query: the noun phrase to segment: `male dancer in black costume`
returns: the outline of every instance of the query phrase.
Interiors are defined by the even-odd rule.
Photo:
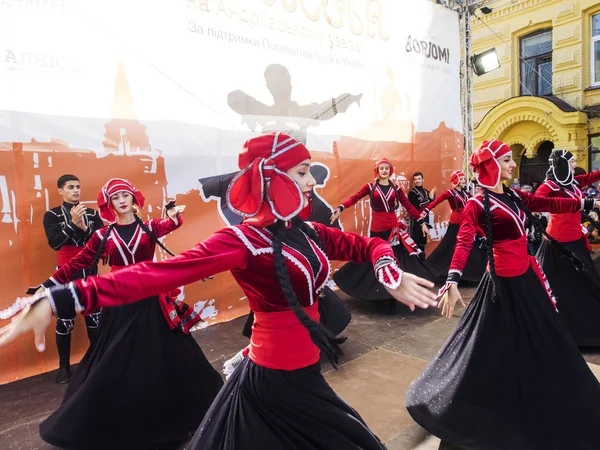
[[[413,180],[414,188],[407,194],[408,199],[413,206],[419,210],[421,210],[427,206],[433,199],[435,199],[437,188],[434,187],[431,192],[423,187],[424,177],[420,171],[413,174]],[[425,249],[427,242],[427,237],[423,233],[420,226],[417,226],[416,222],[411,217],[410,225],[411,233],[411,237],[422,252],[418,256],[424,261],[426,256]],[[425,221],[430,229],[432,228],[428,216]]]
[[[73,175],[68,174],[60,177],[57,181],[58,192],[63,198],[63,204],[47,211],[44,216],[43,223],[48,242],[51,248],[57,251],[57,268],[66,263],[78,253],[95,231],[103,227],[103,223],[96,210],[87,207],[80,203],[81,188],[79,179]],[[70,359],[71,335],[75,322],[75,317],[63,318],[56,318],[56,340],[59,356],[59,369],[56,380],[60,384],[68,383],[70,379]],[[85,317],[88,337],[91,341],[99,324],[100,311],[98,311]],[[84,269],[74,279],[84,278],[91,275],[96,275],[89,269]]]

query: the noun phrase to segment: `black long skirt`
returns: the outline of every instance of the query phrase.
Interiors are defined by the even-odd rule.
[[[355,299],[369,301],[387,301],[392,300],[392,298],[382,284],[377,280],[375,272],[371,263],[366,263],[360,264],[352,262],[348,262],[333,275],[333,280],[342,291]],[[402,270],[428,280],[435,281],[435,275],[423,261],[416,255],[411,256],[404,245],[402,243],[393,246],[394,254],[399,263]],[[372,232],[370,237],[379,237],[387,241],[392,230],[388,230],[383,232]]]
[[[544,238],[536,256],[549,281],[554,294],[557,298],[559,313],[578,346],[600,346],[600,277],[582,239],[576,241],[560,243],[575,254],[585,264],[585,270],[578,272],[570,259],[566,258],[560,249]]]
[[[266,369],[246,358],[227,381],[211,407],[187,449],[202,450],[326,450],[341,449],[381,450],[386,448],[369,429],[358,413],[341,399],[330,387],[321,374],[319,364],[292,371]]]
[[[457,237],[459,229],[459,224],[449,224],[448,228],[445,235],[439,244],[426,260],[426,264],[434,273],[439,278],[446,279],[457,242]],[[462,281],[476,282],[480,281],[486,269],[487,263],[487,255],[474,242],[461,278]]]
[[[590,450],[600,448],[600,386],[565,327],[537,276],[531,268],[524,274],[513,278],[498,278],[500,298],[493,302],[491,277],[489,273],[485,274],[473,299],[450,337],[419,378],[412,383],[407,394],[407,408],[414,420],[429,432],[465,450]]]
[[[178,329],[171,330],[166,322],[157,298],[153,297],[136,303],[103,309],[97,335],[74,373],[66,391],[62,405],[40,425],[40,434],[43,440],[59,448],[88,450],[125,449],[156,449],[191,435],[197,428],[223,384],[221,377],[208,362],[194,338]]]
[[[338,335],[347,327],[351,320],[351,313],[348,307],[337,295],[334,291],[326,285],[319,297],[318,306],[321,323],[335,335]],[[252,333],[252,326],[254,322],[254,314],[251,310],[242,331],[243,336],[250,338]]]

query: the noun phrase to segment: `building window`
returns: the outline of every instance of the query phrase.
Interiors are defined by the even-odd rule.
[[[525,36],[520,39],[521,75],[520,79],[521,87],[520,91],[522,95],[546,96],[552,94],[552,29],[538,31]]]
[[[594,135],[589,135],[589,171],[590,173],[594,171],[600,170],[600,134]]]
[[[592,37],[591,48],[592,52],[591,59],[591,70],[592,74],[591,78],[592,82],[592,85],[600,85],[600,14],[596,14],[591,17],[592,22],[591,25],[591,33]]]

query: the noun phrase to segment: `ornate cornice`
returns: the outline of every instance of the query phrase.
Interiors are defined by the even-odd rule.
[[[556,0],[524,0],[522,1],[516,1],[512,4],[505,5],[505,7],[498,9],[494,9],[494,5],[492,2],[490,5],[493,10],[490,14],[483,15],[478,16],[482,21],[487,22],[500,19],[511,14],[517,13],[526,9],[533,7],[539,6],[546,3],[550,4]],[[473,18],[474,21],[478,21],[480,19]]]

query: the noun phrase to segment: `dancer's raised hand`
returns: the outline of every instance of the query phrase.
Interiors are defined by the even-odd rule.
[[[335,220],[339,219],[340,215],[340,210],[338,209],[336,209],[332,214],[330,217],[330,224],[332,224],[336,221]]]

